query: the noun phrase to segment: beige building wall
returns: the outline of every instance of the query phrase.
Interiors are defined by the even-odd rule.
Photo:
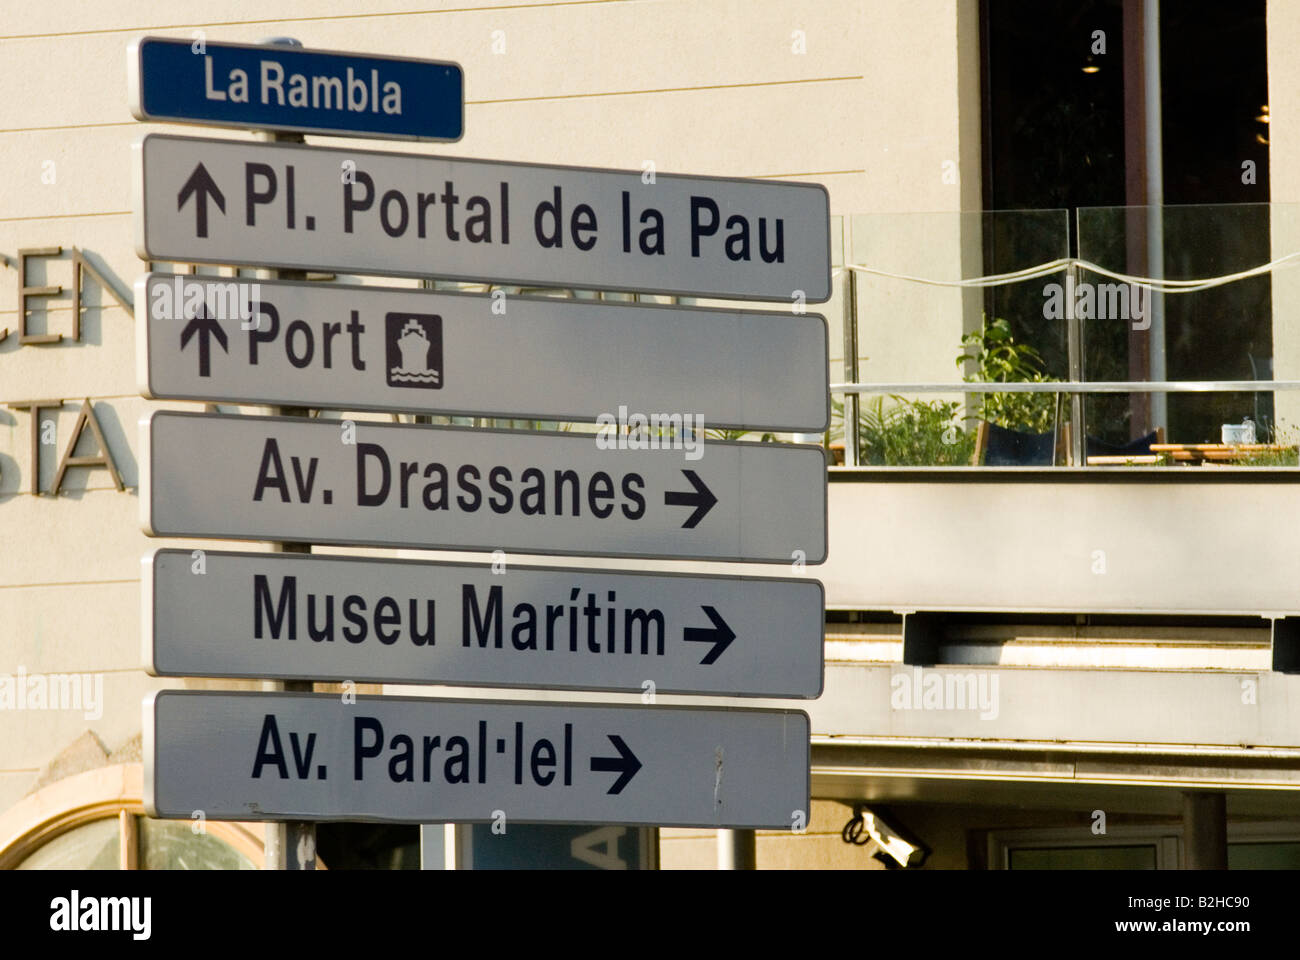
[[[926,42],[924,52],[909,46],[875,65],[878,89],[887,90],[920,62],[930,76],[924,87],[908,82],[895,87],[891,112],[911,123],[914,132],[907,159],[911,168],[905,176],[887,165],[878,173],[895,178],[897,193],[857,209],[847,219],[849,261],[893,276],[862,272],[857,273],[858,383],[947,383],[962,379],[955,362],[963,333],[979,328],[982,306],[981,291],[920,284],[899,277],[952,281],[982,275],[981,192],[982,174],[978,3],[947,4],[934,18],[946,27]],[[900,149],[890,131],[880,131],[885,155]],[[963,400],[961,394],[921,399]],[[865,407],[873,398],[865,394],[860,402]]]
[[[836,801],[815,800],[805,830],[798,833],[791,831],[757,831],[755,855],[757,869],[832,869],[836,870],[885,869],[884,864],[872,856],[875,846],[847,844],[840,834],[853,815],[852,807]],[[717,870],[717,836],[715,830],[660,829],[660,865],[662,869]]]

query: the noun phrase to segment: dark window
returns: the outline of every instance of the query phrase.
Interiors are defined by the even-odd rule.
[[[1062,208],[1069,210],[1070,252],[1124,273],[1183,279],[1232,273],[1271,260],[1269,216],[1266,29],[1265,0],[1181,0],[1160,5],[1161,163],[1164,206],[1195,204],[1242,205],[1236,208],[1165,210],[1163,264],[1154,269],[1146,262],[1145,216],[1094,216],[1080,229],[1078,208],[1146,204],[1146,141],[1140,0],[984,0],[982,9],[984,206],[992,210]],[[1086,321],[1083,332],[1084,380],[1148,379],[1163,355],[1165,380],[1272,379],[1271,280],[1264,276],[1193,294],[1164,296],[1164,335],[1161,341],[1123,321]],[[1120,444],[1164,424],[1169,441],[1218,441],[1220,425],[1252,416],[1267,437],[1273,416],[1270,393],[1167,394],[1167,417],[1161,425],[1148,396],[1102,395],[1087,400],[1087,434]],[[984,313],[1008,320],[1015,336],[1040,350],[1053,376],[1066,377],[1068,349],[1063,322],[1043,319],[1043,284],[1035,282],[995,288],[985,293]],[[1008,262],[1018,238],[986,231],[984,246],[986,273],[1029,265]]]

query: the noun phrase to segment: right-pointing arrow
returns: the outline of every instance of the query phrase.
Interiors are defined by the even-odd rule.
[[[619,752],[619,757],[591,758],[590,769],[595,772],[615,771],[621,774],[608,789],[607,794],[618,795],[642,767],[639,760],[618,735],[607,735],[608,739]]]
[[[712,643],[713,647],[709,650],[701,661],[701,665],[711,665],[727,649],[736,636],[727,623],[712,606],[702,605],[702,609],[712,622],[714,627],[708,628],[688,627],[684,629],[683,638],[685,642],[701,642]]]
[[[682,472],[693,488],[691,492],[675,491],[664,492],[664,505],[682,505],[695,507],[694,511],[682,524],[682,528],[694,528],[712,508],[717,503],[717,499],[709,488],[694,471],[683,468]]]
[[[186,181],[178,194],[178,211],[182,208],[191,194],[195,196],[196,222],[196,237],[207,238],[208,210],[207,203],[209,196],[224,215],[226,199],[204,165],[200,162]]]

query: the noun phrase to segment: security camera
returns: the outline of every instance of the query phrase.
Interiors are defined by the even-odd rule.
[[[878,813],[871,810],[862,803],[854,806],[854,815],[842,832],[842,838],[847,842],[857,845],[866,845],[869,841],[877,848],[873,855],[890,867],[900,866],[905,868],[922,866],[930,851],[900,828],[887,823]]]

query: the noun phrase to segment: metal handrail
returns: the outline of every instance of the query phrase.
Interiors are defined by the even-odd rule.
[[[983,394],[994,393],[1141,393],[1158,392],[1181,393],[1230,392],[1259,392],[1300,390],[1300,380],[1225,380],[1221,381],[1107,381],[1085,382],[1078,381],[1020,382],[892,383],[832,383],[829,389],[832,394],[887,394],[942,393]]]

